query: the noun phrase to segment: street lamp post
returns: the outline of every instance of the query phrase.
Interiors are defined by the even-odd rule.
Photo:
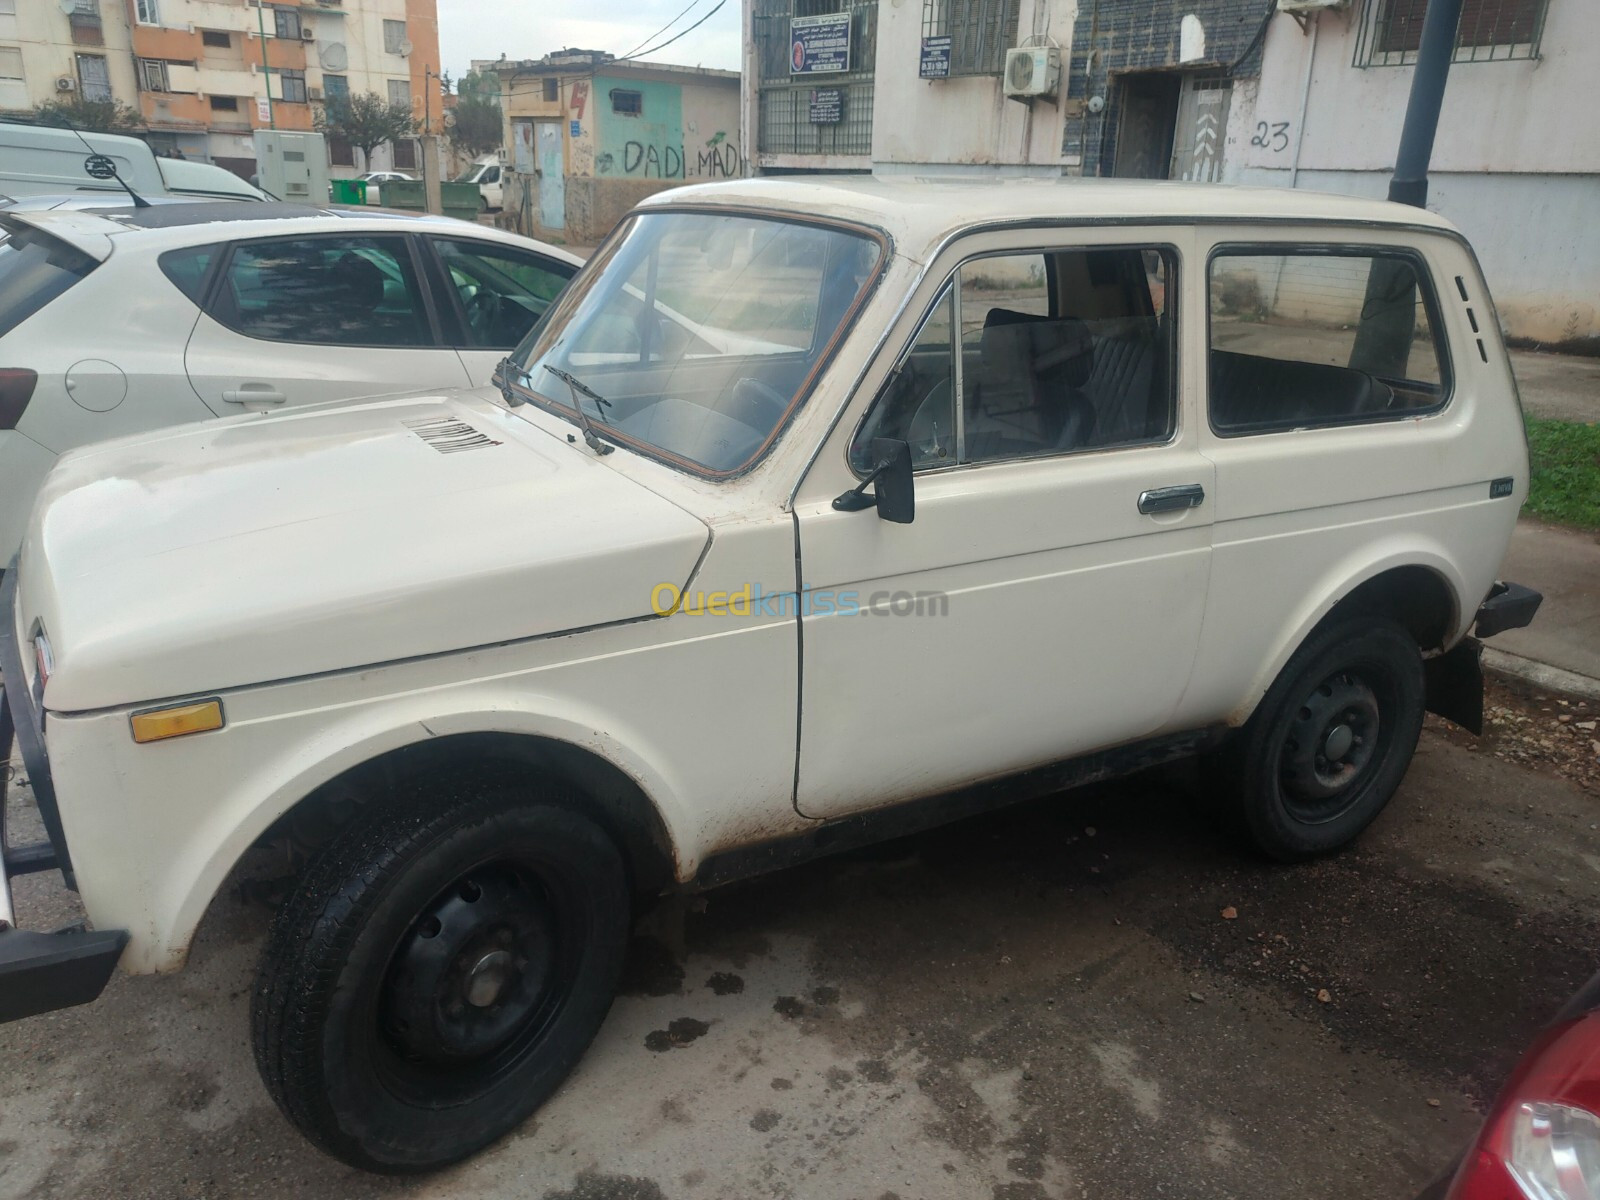
[[[262,61],[264,84],[266,92],[267,107],[269,128],[275,129],[275,116],[272,102],[270,82],[271,76],[271,69],[268,61],[267,42],[264,19],[264,3],[257,2],[259,35],[262,48]]]

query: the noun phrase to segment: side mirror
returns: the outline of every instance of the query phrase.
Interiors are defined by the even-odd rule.
[[[833,508],[840,511],[857,511],[876,506],[880,519],[903,524],[913,523],[915,513],[914,484],[910,446],[906,441],[886,438],[874,438],[871,443],[871,453],[876,465],[871,473],[855,488],[836,497],[832,503]],[[872,484],[875,493],[869,497],[864,490]]]

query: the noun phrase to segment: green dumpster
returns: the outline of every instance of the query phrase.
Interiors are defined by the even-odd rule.
[[[441,201],[444,215],[467,221],[476,221],[482,206],[479,186],[474,183],[446,182],[441,184]]]
[[[425,196],[425,186],[423,180],[392,180],[381,184],[379,197],[381,206],[394,209],[423,211],[426,207]]]
[[[365,180],[357,179],[332,179],[330,183],[330,196],[332,203],[346,205],[365,205],[367,200],[367,184]]]

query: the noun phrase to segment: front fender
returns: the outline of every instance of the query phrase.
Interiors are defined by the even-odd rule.
[[[414,693],[359,708],[304,711],[269,717],[248,715],[264,698],[254,695],[228,698],[229,727],[220,733],[175,740],[170,746],[133,746],[125,734],[126,713],[62,718],[52,728],[52,756],[64,794],[80,795],[76,774],[121,780],[122,823],[92,819],[81,804],[68,808],[68,843],[73,846],[86,907],[97,926],[129,928],[132,938],[122,964],[132,974],[181,969],[197,925],[228,874],[249,848],[296,803],[345,772],[386,753],[454,733],[504,733],[569,744],[601,757],[633,780],[656,808],[669,837],[680,877],[689,878],[698,867],[697,854],[678,848],[686,818],[673,775],[647,737],[608,714],[563,701],[559,713],[538,703],[546,698],[486,687],[448,699],[436,693]],[[194,780],[199,787],[174,789],[175,779]],[[179,753],[193,760],[180,769],[173,761]],[[107,750],[122,761],[104,765]]]

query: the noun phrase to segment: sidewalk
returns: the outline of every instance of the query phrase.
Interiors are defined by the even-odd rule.
[[[1545,598],[1530,627],[1506,631],[1487,641],[1486,665],[1560,690],[1574,691],[1600,698],[1600,535],[1522,520],[1516,528],[1501,573],[1503,578],[1540,590]],[[1539,664],[1576,675],[1578,680],[1563,680],[1557,675],[1538,671]]]

